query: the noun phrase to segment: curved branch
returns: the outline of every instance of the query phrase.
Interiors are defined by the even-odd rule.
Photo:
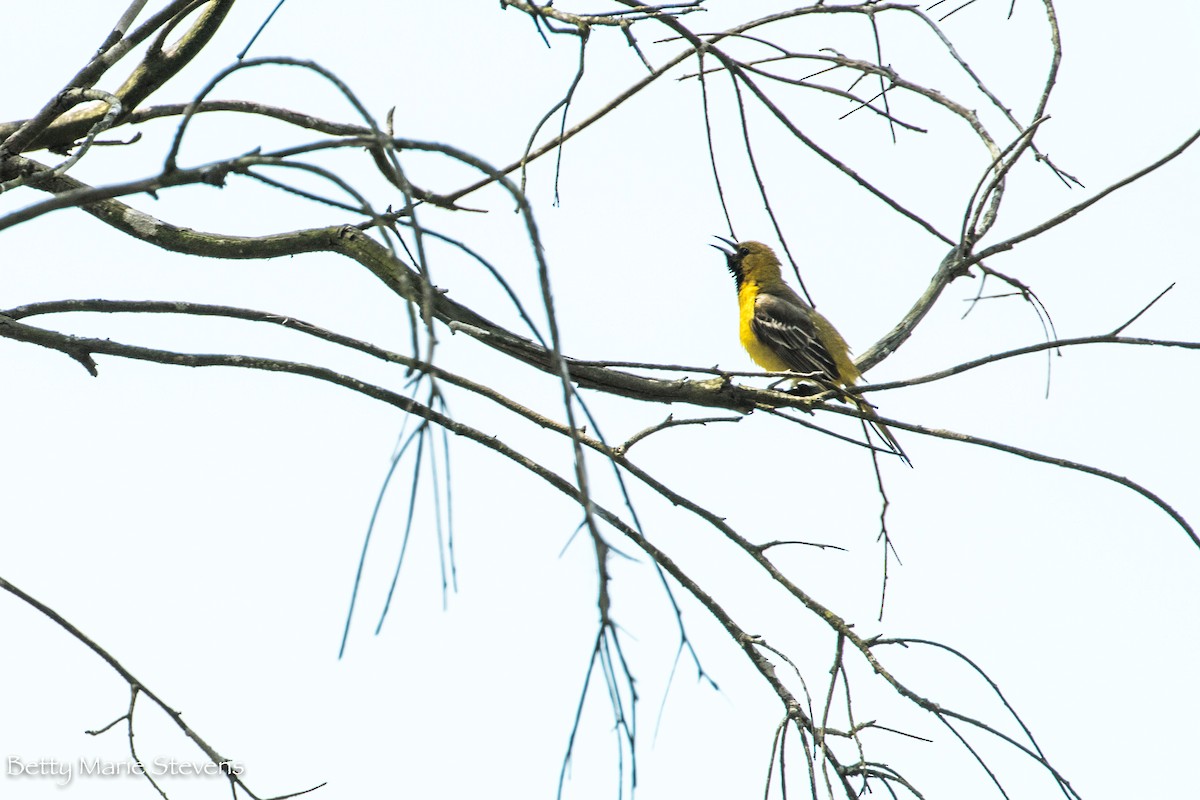
[[[1079,462],[1047,455],[1005,443],[943,429],[936,429],[879,416],[879,422],[888,426],[938,438],[982,446],[1019,456],[1026,459],[1102,478],[1125,487],[1143,496],[1167,514],[1185,533],[1196,547],[1200,550],[1200,536],[1182,515],[1158,495],[1134,481],[1106,470]],[[824,409],[837,414],[862,418],[857,411],[830,405]]]
[[[144,683],[138,679],[114,657],[53,609],[1,577],[0,588],[10,593],[48,618],[89,649],[112,668],[130,687],[132,694],[129,712],[126,716],[131,727],[133,708],[137,694],[144,694],[168,716],[174,725],[204,753],[206,757],[228,777],[231,783],[242,788],[253,798],[259,797],[244,784],[238,771],[232,768],[235,762],[222,756],[184,721],[180,712],[168,705]],[[130,742],[132,747],[132,727],[130,728]]]
[[[180,71],[208,44],[232,8],[235,0],[205,0],[207,5],[188,29],[171,47],[164,49],[152,47],[115,94],[127,115]],[[70,146],[96,124],[105,114],[106,106],[90,106],[66,113],[57,96],[34,117],[16,125],[0,147],[0,165],[8,155],[36,149],[62,149]],[[191,0],[176,0],[132,34],[97,57],[75,76],[65,89],[88,88],[137,43],[149,37],[154,31],[179,21],[201,3]],[[11,124],[0,127],[0,136],[4,136]]]
[[[1010,250],[1016,245],[1061,224],[1121,188],[1132,183],[1158,169],[1180,155],[1193,145],[1200,137],[1200,128],[1193,133],[1179,146],[1157,161],[1116,182],[1090,198],[1069,208],[1048,220],[1028,230],[989,247],[974,255],[963,264],[969,266],[996,254]]]
[[[1105,334],[1096,336],[1054,340],[1005,351],[976,359],[935,372],[909,379],[854,388],[870,391],[883,391],[937,381],[972,370],[985,365],[1023,355],[1074,346],[1094,344],[1115,344],[1137,346],[1153,346],[1186,349],[1200,349],[1200,342],[1154,339],[1135,337],[1126,337],[1113,334]]]

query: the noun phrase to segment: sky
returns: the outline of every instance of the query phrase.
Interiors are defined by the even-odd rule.
[[[397,445],[413,423],[392,407],[301,377],[99,359],[98,379],[61,354],[0,338],[6,456],[0,463],[0,576],[52,608],[119,660],[222,754],[238,762],[261,797],[327,784],[316,796],[554,797],[596,630],[595,560],[572,502],[480,446],[451,440],[455,591],[445,592],[431,481],[423,481],[391,610],[375,635],[404,535],[410,463],[383,495],[344,657],[337,656],[365,535]],[[916,468],[883,462],[892,544],[885,615],[880,622],[879,492],[864,451],[756,413],[739,421],[660,431],[631,449],[635,462],[755,541],[798,538],[846,548],[775,551],[781,569],[863,634],[936,640],[964,652],[996,681],[1055,766],[1083,798],[1178,795],[1197,746],[1200,552],[1160,508],[1115,483],[943,439],[897,432]],[[557,180],[551,158],[531,165],[526,188],[544,241],[565,352],[577,358],[752,369],[737,340],[733,287],[710,237],[730,234],[714,190],[692,61],[568,143]],[[499,166],[517,160],[535,124],[569,87],[579,55],[574,37],[541,38],[528,18],[493,2],[406,4],[291,0],[250,53],[310,59],[335,72],[379,119],[394,107],[398,135],[453,144]],[[1112,471],[1154,491],[1195,525],[1200,519],[1190,407],[1200,372],[1192,350],[1094,345],[1020,358],[873,397],[886,417],[1013,444]],[[1075,0],[1057,5],[1065,55],[1038,145],[1085,186],[1068,189],[1040,164],[1017,166],[990,243],[1024,231],[1163,156],[1198,128],[1190,66],[1200,10],[1176,0],[1139,14]],[[688,636],[716,690],[678,650],[678,627],[652,565],[613,532],[613,609],[638,686],[637,795],[647,798],[761,795],[780,706],[738,648],[698,604],[675,586]],[[1,232],[0,308],[63,298],[192,300],[270,310],[405,352],[404,305],[359,266],[327,254],[249,263],[190,259],[131,241],[78,211],[60,211]],[[1200,156],[1192,152],[988,264],[1035,289],[1062,338],[1108,333],[1174,285],[1127,335],[1196,342],[1200,287],[1189,235],[1196,214]],[[820,161],[754,108],[749,120],[779,222],[817,304],[859,353],[887,331],[921,293],[946,248]],[[88,736],[127,712],[128,687],[106,664],[24,602],[0,594],[0,618],[10,643],[0,664],[0,786],[19,797],[153,798],[139,777],[78,775],[81,760],[128,763],[123,731]],[[895,92],[893,112],[930,132],[897,134],[840,99],[780,91],[806,132],[942,230],[955,231],[987,155],[958,120]],[[710,528],[635,483],[631,489],[644,529],[751,631],[789,655],[821,698],[834,638]],[[89,315],[31,320],[67,332],[189,352],[246,352],[326,365],[399,390],[403,372],[285,331],[231,321]],[[905,346],[867,376],[874,383],[910,378],[1045,338],[1038,316],[1016,297],[969,305],[980,280],[958,280]],[[873,731],[867,756],[899,766],[928,798],[1001,795],[938,722],[896,701],[858,661],[850,668],[857,715],[929,740]],[[945,21],[959,51],[1023,120],[1039,99],[1049,54],[1042,4],[981,0]],[[74,3],[69,22],[34,5],[9,13],[13,28],[54,33],[15,39],[0,55],[7,75],[4,120],[32,115],[94,51],[125,3]],[[358,221],[358,217],[237,180],[129,199],[145,212],[194,229],[249,235]],[[511,201],[491,188],[462,201],[487,213],[427,212],[423,224],[468,241],[500,266],[528,309],[540,310],[536,266]],[[1018,733],[978,675],[943,652],[893,648],[887,663],[920,694]],[[726,80],[709,80],[714,139],[737,237],[778,243],[737,140],[737,109]],[[880,14],[884,63],[977,109],[1002,142],[1012,135],[925,32]],[[502,360],[466,336],[439,329],[438,362],[559,420],[562,396],[550,378]],[[587,694],[564,798],[618,796],[617,744],[607,700],[599,683]],[[326,82],[295,67],[242,71],[214,96],[253,99],[352,123],[358,118]],[[312,139],[275,122],[202,116],[180,157],[190,164]],[[646,73],[619,32],[596,30],[568,121],[578,121]],[[465,393],[448,395],[453,416],[566,473],[570,445]],[[274,4],[242,1],[204,55],[153,101],[184,102],[238,53]],[[438,287],[519,333],[521,322],[483,270],[447,246],[432,249],[430,267]],[[157,171],[174,128],[147,124],[144,143],[92,153],[71,174],[94,185]],[[849,18],[796,20],[773,33],[795,50],[874,55],[868,27]],[[583,393],[605,437],[618,442],[667,417],[712,417],[711,409],[652,405]],[[993,740],[973,736],[1013,798],[1062,796],[1046,775]],[[142,699],[135,740],[144,758],[201,764],[203,756]],[[773,3],[716,3],[685,21],[705,34],[778,9]],[[462,167],[411,152],[404,163],[420,183],[448,191],[472,178]],[[384,206],[399,199],[370,174],[366,156],[346,153],[334,162]],[[170,782],[172,798],[226,797],[221,781],[180,775]],[[655,65],[679,50],[648,22],[632,29]],[[610,469],[588,461],[599,502],[621,508]],[[23,189],[0,197],[0,216],[43,198]],[[74,775],[17,775],[15,765],[74,766]],[[805,787],[800,752],[790,752],[791,791]],[[852,434],[846,420],[826,413],[813,421]]]

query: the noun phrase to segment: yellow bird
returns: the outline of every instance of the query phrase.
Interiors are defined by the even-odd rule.
[[[783,281],[780,262],[770,247],[757,241],[735,242],[716,236],[731,249],[710,245],[725,254],[728,268],[735,280],[738,292],[740,341],[752,359],[765,370],[773,372],[791,371],[804,374],[817,384],[829,388],[852,387],[862,376],[851,358],[848,345],[831,323],[803,299]],[[911,463],[891,432],[879,419],[871,405],[859,395],[847,394],[844,398],[854,403],[896,453],[907,463]]]

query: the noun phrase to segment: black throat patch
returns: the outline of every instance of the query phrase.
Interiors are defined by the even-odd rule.
[[[744,278],[744,274],[742,268],[742,258],[736,253],[731,253],[727,255],[727,269],[733,277],[736,285],[739,290],[742,286]]]

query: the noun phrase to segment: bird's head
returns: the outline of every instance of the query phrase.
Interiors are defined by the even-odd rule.
[[[739,289],[747,279],[759,282],[768,278],[780,279],[780,262],[771,248],[764,244],[756,241],[735,242],[718,236],[716,238],[726,246],[710,245],[721,252],[726,256],[728,270],[733,276]]]

